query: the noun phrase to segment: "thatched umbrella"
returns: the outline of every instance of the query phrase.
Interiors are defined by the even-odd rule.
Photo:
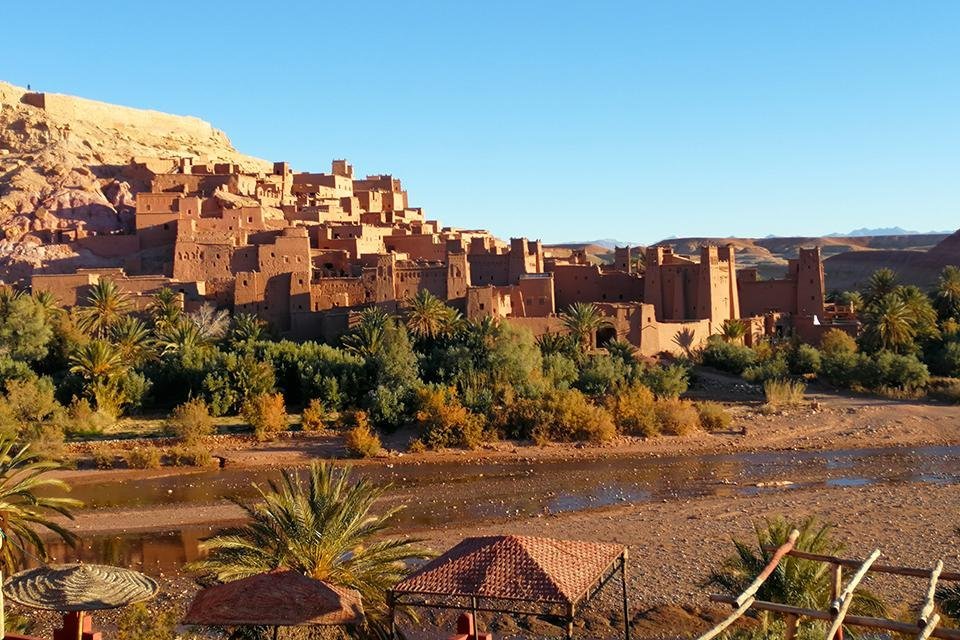
[[[274,637],[281,626],[349,625],[360,622],[364,616],[359,591],[313,579],[293,570],[279,569],[273,571],[203,589],[195,597],[184,619],[184,623],[208,626],[263,626],[274,627]]]
[[[84,612],[113,609],[148,600],[158,593],[158,585],[153,579],[138,572],[117,567],[88,564],[69,564],[45,566],[24,571],[13,575],[3,587],[3,593],[11,600],[29,608],[57,611],[66,614],[64,620],[64,632],[75,627],[76,637],[81,639],[84,629]]]

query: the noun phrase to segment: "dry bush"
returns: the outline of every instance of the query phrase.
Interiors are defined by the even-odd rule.
[[[129,451],[124,457],[128,467],[132,469],[156,469],[161,467],[162,461],[161,451],[158,448],[149,446],[137,447]]]
[[[855,353],[858,349],[856,341],[854,338],[842,330],[833,328],[825,332],[821,338],[820,346],[820,350],[825,357],[833,357],[842,354],[848,354]]]
[[[408,443],[407,452],[413,454],[423,453],[427,451],[427,448],[423,441],[418,438],[414,438]]]
[[[111,451],[98,450],[93,453],[93,460],[97,469],[112,469],[115,465],[117,461],[117,456],[115,452]]]
[[[653,392],[647,387],[639,384],[634,384],[610,399],[608,406],[613,416],[617,427],[620,432],[625,434],[646,437],[658,436],[660,432],[655,410],[655,400]]]
[[[214,423],[207,404],[202,398],[192,398],[174,409],[166,428],[185,445],[194,445],[205,436],[211,435],[214,431]]]
[[[212,462],[212,456],[209,450],[201,446],[179,446],[171,449],[169,453],[172,464],[176,466],[185,466],[200,467],[209,466]]]
[[[359,411],[354,414],[353,420],[354,426],[345,435],[344,446],[349,456],[362,458],[373,457],[379,454],[382,449],[381,440],[371,426],[366,412]]]
[[[957,404],[960,404],[960,379],[956,378],[933,378],[930,383],[928,394],[931,398]]]
[[[767,380],[764,384],[764,393],[767,406],[773,409],[801,405],[804,401],[804,397],[806,385],[803,381],[782,379],[780,380],[773,379]]]
[[[732,416],[720,403],[709,401],[694,403],[699,416],[701,426],[706,430],[712,432],[726,430],[732,422]]]
[[[452,447],[476,448],[483,439],[483,419],[463,406],[456,394],[455,390],[428,386],[417,390],[417,411],[415,415],[415,423],[420,431],[420,438],[429,449]]]
[[[700,429],[700,423],[698,411],[690,401],[675,399],[664,399],[656,402],[655,408],[656,416],[661,432],[670,435],[682,436],[690,434]]]
[[[260,394],[252,397],[243,405],[243,416],[251,426],[258,441],[264,441],[272,439],[276,433],[284,431],[288,427],[286,409],[283,395],[279,393],[272,394]]]
[[[323,431],[326,427],[329,417],[328,413],[322,402],[318,399],[313,399],[303,410],[301,416],[301,429],[306,432],[312,432]]]
[[[67,410],[68,419],[67,426],[67,431],[71,436],[94,435],[99,435],[116,422],[114,417],[103,412],[94,410],[87,399],[74,397]]]

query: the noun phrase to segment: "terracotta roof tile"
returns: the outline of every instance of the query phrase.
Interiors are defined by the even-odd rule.
[[[572,604],[580,599],[607,569],[617,560],[624,548],[618,545],[522,536],[493,536],[467,538],[396,585],[394,593],[442,595],[508,599],[547,603]]]

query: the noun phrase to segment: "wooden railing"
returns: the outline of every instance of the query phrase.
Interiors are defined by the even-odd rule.
[[[940,617],[935,611],[935,597],[938,581],[960,581],[960,573],[943,571],[943,562],[939,560],[932,569],[926,569],[875,564],[882,553],[876,549],[864,561],[798,551],[794,548],[799,535],[799,531],[793,530],[785,543],[779,547],[764,547],[764,551],[773,553],[769,562],[744,591],[739,596],[717,595],[710,596],[711,601],[731,605],[734,609],[733,613],[698,638],[698,640],[711,640],[722,633],[751,609],[781,614],[785,620],[785,640],[793,640],[801,619],[806,618],[828,622],[829,626],[825,636],[826,640],[843,640],[843,625],[885,630],[906,635],[911,635],[920,640],[931,638],[942,638],[950,640],[960,640],[960,630],[939,627]],[[856,589],[869,572],[882,573],[929,579],[922,607],[914,624],[889,619],[848,614]],[[755,596],[786,556],[829,564],[833,569],[832,600],[828,611],[824,611],[759,600]],[[857,568],[847,584],[843,585],[843,567]]]

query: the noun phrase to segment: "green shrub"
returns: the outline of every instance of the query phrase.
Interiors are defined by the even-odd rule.
[[[207,403],[201,397],[191,399],[175,408],[167,425],[167,430],[183,443],[189,445],[194,445],[202,438],[215,432],[213,419],[210,415]]]
[[[931,368],[937,373],[946,377],[960,377],[960,342],[954,340],[950,340],[938,346],[935,353],[928,359],[931,363]]]
[[[361,458],[373,457],[381,453],[382,447],[380,438],[372,428],[366,413],[358,410],[353,417],[354,425],[345,435],[344,447],[349,456]]]
[[[882,351],[870,357],[863,355],[859,358],[857,379],[860,384],[868,389],[890,388],[909,392],[924,389],[929,381],[929,369],[914,355],[903,355],[888,351]]]
[[[689,382],[689,371],[687,367],[680,364],[675,364],[667,366],[657,366],[651,367],[642,374],[642,382],[649,387],[657,398],[677,398],[688,390]]]
[[[326,428],[328,417],[328,413],[320,400],[315,398],[303,409],[301,416],[301,429],[306,432],[312,432],[321,431]]]
[[[243,406],[243,417],[253,428],[256,439],[261,442],[272,439],[276,434],[287,429],[288,425],[285,405],[283,395],[275,392],[274,394],[259,394],[250,398]]]
[[[767,405],[772,408],[778,408],[788,406],[796,406],[804,403],[804,396],[806,388],[806,384],[799,380],[777,379],[773,379],[764,382],[764,393]]]
[[[625,434],[646,437],[652,437],[659,434],[659,425],[656,418],[655,409],[655,399],[652,391],[644,385],[634,384],[620,392],[609,401],[608,405],[617,427],[620,432]]]
[[[703,364],[720,370],[739,375],[756,362],[757,357],[754,351],[746,346],[725,342],[716,336],[712,336],[703,350],[702,355]]]
[[[591,396],[596,397],[611,393],[622,384],[631,371],[628,365],[619,358],[615,359],[605,353],[589,354],[581,365],[580,372],[576,385],[578,389]]]
[[[787,361],[783,354],[777,354],[772,357],[763,360],[754,365],[749,367],[743,371],[742,377],[749,382],[756,384],[762,383],[769,380],[781,379],[789,376],[789,370]]]
[[[135,448],[126,453],[124,457],[128,467],[132,469],[156,469],[161,467],[162,459],[161,451],[158,448],[149,446]]]
[[[830,357],[837,356],[841,354],[851,354],[857,352],[858,348],[855,339],[847,333],[839,329],[830,329],[822,335],[820,345],[820,350],[825,357]]]
[[[692,402],[678,399],[664,399],[656,402],[655,409],[657,421],[661,432],[668,435],[682,436],[690,434],[700,429],[699,414]]]
[[[790,372],[796,375],[816,374],[820,371],[821,365],[821,356],[819,351],[810,345],[806,344],[800,344],[791,353],[789,359],[789,364]]]
[[[701,426],[708,431],[712,432],[726,430],[732,422],[732,416],[720,403],[709,401],[694,403],[698,413]]]
[[[202,446],[190,446],[182,445],[171,449],[170,454],[171,462],[176,466],[204,467],[212,464],[212,456],[209,450]]]

